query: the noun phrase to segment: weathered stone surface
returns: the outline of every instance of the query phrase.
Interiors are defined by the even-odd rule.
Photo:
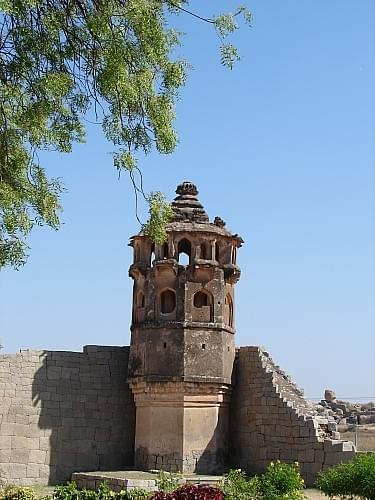
[[[19,484],[54,483],[69,480],[73,471],[104,467],[109,464],[116,470],[133,463],[135,414],[133,398],[126,382],[129,347],[111,347],[88,346],[81,352],[22,351],[16,355],[0,355],[0,392],[3,385],[7,394],[0,398],[0,468],[6,481]]]
[[[226,230],[221,219],[211,223],[197,197],[197,187],[190,182],[183,182],[176,190],[177,196],[173,203],[174,217],[167,227],[168,241],[163,245],[155,245],[147,235],[141,234],[134,236],[130,243],[134,250],[134,261],[128,273],[134,280],[132,326],[132,336],[129,365],[129,381],[134,394],[137,411],[135,464],[141,468],[162,468],[170,471],[197,472],[215,473],[224,469],[228,454],[229,398],[235,353],[234,334],[234,285],[240,277],[240,270],[236,264],[236,252],[242,243],[242,239]],[[180,260],[184,253],[188,262]]]
[[[326,402],[330,403],[336,400],[336,396],[335,391],[334,391],[330,389],[326,389],[324,394],[324,398]]]
[[[337,435],[335,421],[328,416],[323,416],[304,400],[302,392],[281,369],[274,364],[268,353],[258,347],[241,347],[238,351],[231,408],[231,465],[245,470],[250,473],[261,472],[271,460],[279,459],[288,462],[298,461],[301,465],[301,470],[307,484],[312,484],[318,472],[328,465],[351,459],[355,455],[352,443],[331,439]]]

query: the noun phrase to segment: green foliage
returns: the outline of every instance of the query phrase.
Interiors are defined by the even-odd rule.
[[[291,465],[278,461],[275,463],[271,462],[264,473],[259,476],[258,486],[258,490],[261,498],[269,500],[285,499],[296,500],[303,498],[303,492],[304,482],[301,476],[300,477],[298,462]]]
[[[74,482],[69,483],[56,487],[53,494],[53,500],[146,500],[150,496],[148,492],[141,488],[135,488],[129,491],[125,491],[115,492],[110,489],[106,481],[105,481],[99,485],[98,491],[86,489],[78,489]]]
[[[17,269],[26,262],[27,254],[26,237],[35,225],[47,225],[55,229],[59,229],[61,208],[59,198],[63,189],[60,179],[49,179],[38,160],[38,150],[51,150],[63,153],[70,153],[74,143],[85,141],[85,116],[102,124],[104,134],[116,148],[113,157],[116,168],[131,174],[136,167],[136,155],[140,152],[148,153],[154,148],[161,153],[170,153],[176,148],[177,138],[173,125],[175,101],[186,77],[186,61],[174,59],[171,52],[180,41],[180,34],[169,26],[173,14],[182,12],[195,15],[181,6],[188,6],[188,0],[108,0],[101,2],[94,0],[0,0],[0,269],[8,264]],[[212,24],[222,39],[238,28],[235,18],[240,15],[249,23],[251,15],[246,8],[240,7],[235,14],[227,14],[210,20],[199,18]],[[165,224],[167,211],[165,206],[157,216],[155,196],[150,195],[151,217],[147,227],[151,237],[160,242],[164,237],[162,228],[157,229],[155,223]],[[230,44],[222,44],[221,63],[231,68],[238,57],[236,49]]]
[[[256,477],[249,480],[246,478],[246,474],[240,469],[235,470],[231,470],[226,474],[225,474],[221,484],[221,487],[224,493],[225,499],[232,500],[246,500],[258,498],[257,497],[258,478]]]
[[[28,487],[10,486],[0,487],[0,500],[36,500],[36,496],[34,490]]]
[[[145,500],[149,498],[150,497],[150,493],[145,490],[141,488],[134,488],[134,489],[127,491],[121,491],[118,493],[116,493],[116,500]]]
[[[181,474],[177,473],[166,472],[160,469],[157,479],[156,483],[159,490],[166,493],[171,492],[178,488],[180,486],[180,482],[182,477]]]
[[[275,463],[271,462],[264,473],[258,476],[248,479],[243,471],[239,470],[230,470],[224,477],[222,484],[222,488],[226,499],[233,500],[279,500],[283,499],[298,500],[303,498],[303,492],[304,482],[299,473],[298,464],[289,465],[278,461]]]
[[[143,224],[142,231],[150,237],[155,243],[162,244],[167,240],[166,224],[173,218],[173,210],[170,204],[166,200],[162,192],[152,192],[148,198],[149,208],[149,219],[146,224]]]
[[[242,16],[247,24],[251,27],[252,19],[251,12],[244,6],[240,6],[234,14],[230,13],[218,16],[213,19],[216,30],[222,42],[220,49],[221,55],[221,63],[232,70],[235,63],[240,60],[240,57],[237,48],[230,43],[224,43],[224,38],[239,29],[239,25],[236,19],[238,16]]]
[[[79,491],[77,487],[75,482],[69,482],[67,483],[62,485],[56,486],[53,493],[52,498],[53,496],[53,500],[78,500],[79,496]]]
[[[351,498],[355,496],[365,499],[375,500],[375,453],[369,453],[367,454],[358,454],[355,459],[349,462],[338,465],[320,473],[316,482],[316,486],[326,495],[330,497],[339,496],[342,498]]]

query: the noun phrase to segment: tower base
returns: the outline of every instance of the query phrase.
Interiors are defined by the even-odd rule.
[[[159,381],[152,382],[136,379],[131,379],[130,384],[135,399],[136,411],[135,466],[140,469],[146,470],[153,469],[161,469],[172,472],[193,472],[209,474],[217,474],[222,472],[227,465],[228,453],[229,419],[229,395],[232,388],[228,385],[215,382]]]

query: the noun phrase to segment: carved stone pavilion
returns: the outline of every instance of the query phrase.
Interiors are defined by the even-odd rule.
[[[243,242],[239,236],[228,231],[219,216],[212,223],[197,197],[197,187],[189,181],[177,186],[177,196],[172,204],[175,218],[167,226],[168,240],[162,245],[154,245],[148,236],[141,234],[133,237],[130,243],[134,250],[134,261],[128,273],[134,279],[129,376],[130,386],[134,395],[136,411],[135,465],[141,469],[162,468],[167,470],[217,472],[222,471],[227,462],[229,430],[229,404],[233,366],[235,357],[234,324],[234,287],[240,276],[240,270],[236,263],[237,250]],[[186,261],[186,265],[182,264],[183,254]]]

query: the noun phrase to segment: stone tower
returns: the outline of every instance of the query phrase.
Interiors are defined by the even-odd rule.
[[[174,217],[167,227],[168,239],[164,245],[154,245],[147,235],[141,234],[132,237],[130,244],[134,251],[134,262],[128,271],[134,281],[129,372],[129,382],[135,398],[136,412],[135,464],[140,469],[156,468],[172,471],[218,473],[225,467],[228,451],[229,406],[232,373],[235,354],[234,327],[234,285],[240,277],[240,270],[236,263],[236,252],[243,242],[239,236],[226,230],[224,221],[217,216],[212,223],[197,198],[197,187],[190,182],[183,182],[176,190],[177,196],[173,202]]]

